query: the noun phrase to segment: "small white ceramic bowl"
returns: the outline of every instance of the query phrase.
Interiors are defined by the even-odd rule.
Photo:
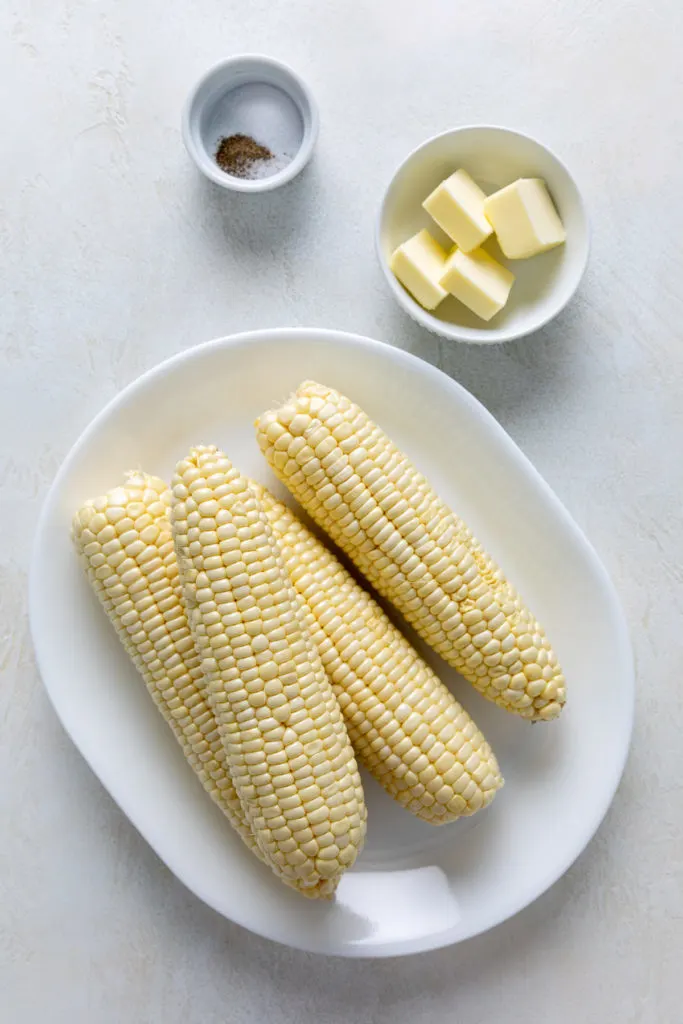
[[[509,129],[491,126],[470,126],[450,130],[428,140],[410,154],[395,173],[385,194],[377,223],[376,242],[380,263],[395,298],[413,319],[431,331],[449,339],[474,343],[496,343],[522,337],[542,327],[559,314],[574,294],[585,270],[589,251],[589,224],[579,189],[566,167],[551,151],[533,138]],[[507,306],[489,322],[482,321],[453,297],[447,297],[433,313],[423,309],[399,283],[389,268],[389,260],[394,249],[422,228],[426,228],[446,247],[453,245],[423,209],[421,203],[443,179],[462,166],[489,194],[521,177],[544,178],[566,229],[567,243],[548,252],[526,260],[506,260],[494,239],[487,241],[485,248],[517,276]]]
[[[294,71],[279,61],[261,55],[243,55],[228,59],[214,66],[197,83],[187,99],[182,118],[182,131],[186,148],[200,170],[213,182],[227,189],[244,192],[264,192],[278,187],[293,179],[309,161],[317,138],[319,121],[317,107],[310,90]],[[246,178],[227,173],[216,162],[215,155],[221,138],[239,133],[247,135],[271,149],[275,155],[273,172],[269,174],[267,166],[260,170],[258,177]]]

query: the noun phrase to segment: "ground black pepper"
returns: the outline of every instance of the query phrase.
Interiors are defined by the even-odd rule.
[[[239,133],[227,137],[223,137],[219,142],[215,155],[216,161],[222,170],[237,177],[246,178],[251,177],[254,165],[260,162],[273,159],[274,154],[266,146],[262,145],[249,136]]]

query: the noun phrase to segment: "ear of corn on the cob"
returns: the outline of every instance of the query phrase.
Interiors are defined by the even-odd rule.
[[[341,713],[319,658],[306,631],[298,599],[285,570],[266,517],[252,490],[223,454],[214,447],[196,448],[177,467],[173,482],[172,528],[192,633],[202,657],[212,705],[228,753],[235,784],[254,833],[268,863],[283,881],[309,896],[331,896],[343,871],[352,865],[364,838],[366,813],[358,771]]]
[[[163,480],[133,471],[126,476],[125,483],[97,499],[87,502],[77,513],[73,521],[73,537],[91,583],[124,646],[142,676],[153,700],[179,741],[185,756],[206,790],[219,805],[248,847],[263,860],[232,780],[228,760],[206,694],[200,658],[194,646],[181,596],[181,588],[168,515],[171,494]]]
[[[476,811],[491,802],[502,781],[496,758],[472,719],[370,596],[352,577],[335,556],[282,504],[264,488],[252,483],[269,521],[294,587],[305,604],[309,629],[342,710],[352,743],[359,759],[391,796],[421,819],[439,825]]]
[[[466,525],[440,500],[422,474],[357,405],[331,388],[305,381],[284,407],[264,413],[256,423],[258,443],[275,472],[315,521],[344,550],[374,587],[395,605],[426,641],[489,700],[532,721],[558,717],[566,698],[564,677],[544,631],[500,570],[473,537]]]

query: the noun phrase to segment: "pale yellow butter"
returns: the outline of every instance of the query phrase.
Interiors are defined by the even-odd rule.
[[[423,207],[440,227],[456,244],[464,252],[468,252],[480,246],[491,234],[493,230],[484,212],[485,194],[465,170],[460,169],[442,182],[423,202]]]
[[[468,254],[456,249],[447,259],[443,274],[440,280],[443,287],[483,320],[488,321],[505,306],[514,280],[514,275],[482,249],[477,249]]]
[[[427,230],[423,229],[398,247],[391,256],[390,268],[399,281],[424,308],[432,311],[448,294],[439,282],[444,270],[447,254],[440,244],[431,236]]]
[[[530,257],[564,243],[566,236],[563,225],[542,179],[523,178],[516,181],[488,197],[485,202],[485,213],[492,225],[503,253],[510,259],[520,259]]]

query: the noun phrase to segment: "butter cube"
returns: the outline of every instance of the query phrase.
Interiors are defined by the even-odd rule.
[[[485,202],[485,212],[495,231],[501,248],[506,257],[513,259],[527,258],[562,244],[566,237],[565,230],[543,180],[524,178],[516,181],[488,197]]]
[[[440,284],[485,322],[489,320],[505,306],[515,278],[513,274],[482,249],[477,249],[470,253],[464,253],[457,249],[448,257]]]
[[[492,228],[484,212],[485,194],[466,172],[460,169],[442,182],[427,198],[423,203],[423,207],[440,227],[456,244],[464,252],[468,252],[480,246],[492,233]]]
[[[391,256],[390,268],[399,281],[425,309],[433,310],[448,294],[439,282],[444,270],[447,254],[440,244],[431,236],[427,230],[423,229],[398,247]]]

